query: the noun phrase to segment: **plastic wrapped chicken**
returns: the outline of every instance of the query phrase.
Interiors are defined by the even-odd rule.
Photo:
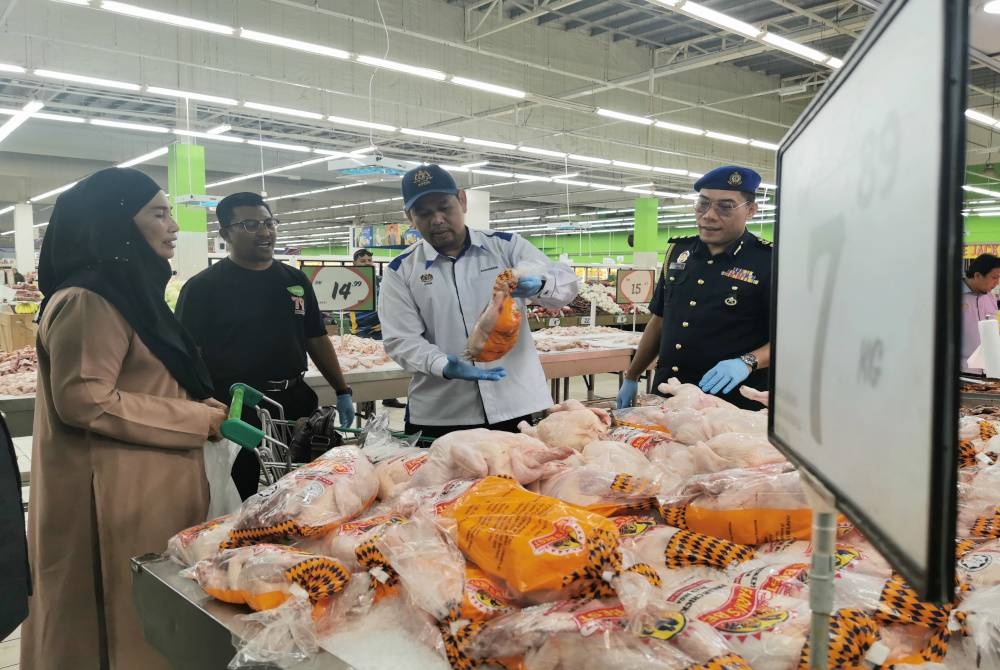
[[[661,384],[656,388],[660,393],[672,396],[662,401],[662,406],[667,409],[690,409],[701,410],[713,407],[720,407],[737,409],[734,405],[714,395],[704,393],[697,385],[681,383],[678,378],[671,378],[666,382]]]
[[[311,603],[319,609],[327,605],[325,601],[343,590],[350,581],[350,574],[345,566],[331,558],[312,554],[289,547],[269,544],[225,550],[196,564],[193,569],[193,577],[207,594],[223,602],[246,605],[257,611],[276,608],[290,598],[293,583],[308,592]]]
[[[960,553],[956,566],[959,578],[961,582],[971,588],[976,589],[995,587],[1000,585],[1000,540],[992,540],[987,542],[970,547]]]
[[[518,338],[522,316],[520,308],[511,295],[517,285],[518,277],[513,269],[505,269],[496,278],[491,299],[479,317],[468,340],[466,354],[472,361],[487,362],[495,361],[501,358],[513,348]]]
[[[382,501],[391,498],[407,487],[418,469],[425,463],[428,457],[428,451],[414,446],[416,436],[409,440],[401,440],[394,437],[389,428],[389,414],[379,414],[368,422],[362,435],[363,453],[374,466],[379,482],[379,491],[378,496]]]
[[[785,470],[785,466],[766,466],[755,469],[730,470],[692,478],[678,500],[661,502],[661,511],[668,525],[717,537],[741,544],[754,545],[783,540],[804,540],[811,537],[811,511],[800,483],[799,472]]]
[[[168,541],[167,554],[185,566],[190,566],[219,552],[221,544],[225,542],[235,521],[235,515],[227,515],[206,522],[179,532]]]
[[[687,447],[675,442],[660,445],[649,452],[649,460],[665,472],[673,473],[677,476],[685,479],[696,475],[713,473],[731,469],[754,468],[764,465],[786,463],[785,457],[769,443],[766,438],[744,433],[722,433],[704,442],[699,442]]]
[[[553,447],[570,448],[579,451],[591,442],[604,439],[611,425],[611,418],[606,410],[598,408],[588,408],[576,400],[568,400],[547,410],[548,416],[533,427],[523,421],[518,427],[522,432],[538,439]]]
[[[314,553],[332,557],[344,564],[352,573],[364,569],[357,561],[357,551],[358,547],[380,536],[388,527],[408,522],[406,517],[394,512],[391,508],[379,507],[367,516],[342,524],[327,534],[305,538],[296,544],[297,547]]]
[[[428,459],[411,478],[410,485],[414,487],[440,486],[454,479],[477,479],[492,475],[505,475],[514,477],[520,483],[527,484],[535,481],[553,470],[548,464],[575,454],[573,450],[565,446],[553,446],[527,435],[479,428],[452,432],[435,440],[428,451]]]
[[[228,547],[238,547],[260,542],[282,541],[323,534],[364,512],[374,500],[379,488],[379,482],[372,465],[359,449],[349,446],[333,448],[316,460],[286,475],[245,502],[230,533]]]
[[[528,492],[511,479],[503,477],[488,477],[470,488],[446,513],[454,520],[456,543],[466,557],[485,572],[504,581],[516,596],[530,595],[536,601],[561,597],[593,595],[609,591],[608,582],[621,568],[617,529],[613,522],[604,517],[553,498]]]
[[[611,471],[600,467],[583,466],[567,468],[539,482],[534,488],[538,493],[576,505],[606,516],[621,513],[633,513],[656,508],[656,496],[660,488],[658,479],[651,479],[630,474]]]
[[[634,563],[644,563],[654,567],[663,574],[666,569],[671,569],[670,579],[675,579],[674,569],[695,566],[703,566],[724,570],[734,565],[742,564],[754,557],[754,548],[745,545],[741,545],[717,538],[666,526],[657,525],[645,528],[640,534],[622,539],[621,548],[627,564]]]

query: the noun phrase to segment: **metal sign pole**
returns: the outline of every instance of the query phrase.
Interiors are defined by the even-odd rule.
[[[830,616],[834,608],[834,587],[835,569],[834,554],[836,546],[836,517],[835,498],[830,492],[804,470],[800,470],[802,485],[813,512],[812,541],[812,558],[809,576],[811,620],[810,633],[810,653],[809,670],[828,670]]]

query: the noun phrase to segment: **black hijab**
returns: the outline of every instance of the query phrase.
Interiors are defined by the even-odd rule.
[[[164,299],[165,287],[171,276],[170,264],[154,252],[134,222],[134,216],[162,189],[149,177],[136,169],[110,168],[96,172],[59,196],[51,216],[41,247],[39,265],[39,287],[45,298],[40,306],[43,313],[50,299],[60,288],[81,287],[99,294],[117,309],[143,342],[184,389],[195,399],[202,400],[213,395],[210,376],[194,342],[171,312]]]

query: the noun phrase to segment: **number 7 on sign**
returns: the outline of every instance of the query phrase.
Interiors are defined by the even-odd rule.
[[[816,274],[821,265],[825,271],[821,295],[818,301],[818,315],[813,356],[810,390],[810,426],[813,437],[818,444],[822,444],[822,407],[820,402],[823,385],[823,364],[827,342],[834,289],[841,257],[845,242],[845,227],[843,218],[839,217],[828,223],[814,228],[809,239],[809,257],[811,264],[811,271],[809,275],[808,288],[812,291],[817,281]],[[819,263],[825,257],[829,257],[826,263]]]

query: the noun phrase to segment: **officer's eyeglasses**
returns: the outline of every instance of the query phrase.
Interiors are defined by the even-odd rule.
[[[714,201],[704,198],[699,198],[695,204],[695,212],[698,214],[704,214],[708,212],[710,208],[714,207],[716,212],[721,216],[726,217],[732,215],[735,210],[752,202],[748,200],[738,203],[730,200]]]
[[[269,231],[274,231],[280,222],[275,218],[269,218],[260,220],[249,219],[234,223],[226,227],[230,228],[240,226],[249,234],[254,234],[266,228]]]

